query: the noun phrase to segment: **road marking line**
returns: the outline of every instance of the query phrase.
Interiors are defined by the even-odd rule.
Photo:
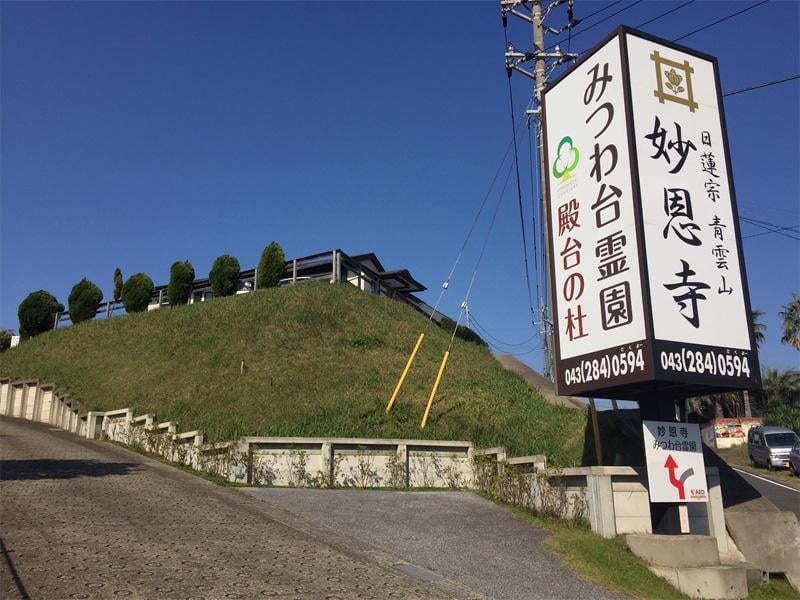
[[[794,492],[800,494],[800,490],[772,480],[762,476],[751,473],[751,472],[732,467],[736,471],[742,474],[749,475],[753,477],[772,484],[789,490]]]

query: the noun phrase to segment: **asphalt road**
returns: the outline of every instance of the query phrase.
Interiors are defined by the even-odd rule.
[[[139,598],[156,599],[249,598],[264,597],[307,599],[395,598],[422,599],[480,598],[474,591],[448,580],[425,581],[425,577],[397,557],[294,516],[288,512],[233,489],[224,488],[108,443],[89,441],[42,424],[4,417],[0,419],[0,584],[1,598]]]
[[[431,577],[444,577],[464,584],[498,600],[580,598],[604,599],[617,597],[581,579],[562,565],[560,559],[543,545],[547,533],[514,516],[506,510],[474,494],[463,492],[411,492],[250,488],[249,493],[341,533],[349,535],[428,570]]]
[[[755,474],[738,467],[731,466],[738,473],[761,494],[768,499],[781,510],[794,512],[800,521],[800,490],[790,486],[776,479],[771,478],[765,474]]]

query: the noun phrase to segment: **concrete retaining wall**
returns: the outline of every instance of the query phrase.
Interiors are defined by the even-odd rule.
[[[179,433],[176,422],[158,423],[154,414],[135,416],[130,409],[107,411],[83,411],[79,403],[50,384],[42,384],[35,380],[13,381],[4,377],[0,382],[0,414],[47,423],[91,439],[103,438],[142,448],[170,460],[225,477],[231,482],[285,486],[398,487],[463,488],[473,484],[472,460],[474,449],[471,442],[452,441],[349,438],[288,438],[246,437],[234,442],[205,444],[203,432],[197,431]],[[504,449],[491,449],[484,452],[497,462],[505,459]],[[517,461],[524,465],[528,459],[539,460],[543,466],[543,457],[523,457]]]
[[[257,485],[381,487],[480,488],[478,480],[482,470],[500,474],[505,469],[513,469],[528,492],[526,502],[540,510],[551,489],[558,489],[566,517],[587,518],[595,532],[606,537],[629,533],[648,533],[652,532],[644,468],[620,467],[589,467],[547,471],[545,456],[507,457],[504,448],[475,449],[471,442],[451,441],[381,439],[244,437],[237,441],[206,445],[201,431],[179,432],[176,422],[158,422],[153,414],[136,416],[127,408],[111,411],[83,411],[79,403],[61,390],[34,380],[14,381],[0,377],[0,414],[44,422],[91,439],[103,438],[139,447],[195,469],[219,475],[232,482]],[[716,468],[707,468],[709,503],[688,504],[691,533],[715,536],[721,555],[729,552],[718,474]],[[480,470],[476,465],[475,457],[483,457]]]
[[[607,538],[621,534],[652,533],[646,470],[642,467],[617,466],[613,467],[586,467],[565,469],[554,473],[566,478],[574,489],[583,489],[586,497],[588,517],[592,530]],[[690,533],[698,535],[710,535],[716,539],[719,553],[725,555],[730,554],[729,540],[726,530],[719,474],[717,467],[706,467],[706,474],[709,491],[709,501],[705,503],[687,503]]]

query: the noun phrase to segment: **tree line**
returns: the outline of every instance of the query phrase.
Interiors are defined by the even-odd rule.
[[[64,311],[64,307],[53,294],[43,289],[29,294],[18,306],[19,330],[21,339],[28,339],[54,328],[56,315]],[[113,276],[112,310],[120,301],[127,313],[146,312],[155,287],[152,279],[144,272],[137,273],[124,280],[121,269],[116,267]],[[83,278],[72,288],[68,298],[68,311],[72,323],[76,324],[93,319],[97,314],[104,297],[102,291],[93,281]],[[236,294],[241,270],[237,257],[226,254],[215,259],[209,274],[210,286],[215,297],[224,297]],[[258,265],[256,288],[276,287],[285,271],[285,254],[280,244],[274,241],[264,248]],[[179,261],[172,264],[167,292],[168,305],[173,307],[188,304],[195,277],[195,269],[190,261]],[[4,329],[0,334],[0,352],[10,347],[12,332]]]
[[[715,394],[689,399],[692,410],[704,419],[748,417],[755,413],[763,416],[764,424],[786,426],[800,434],[800,370],[794,369],[782,370],[761,365],[762,387],[760,392],[752,395],[748,393],[732,392]],[[793,293],[791,301],[778,313],[782,319],[781,342],[800,351],[800,295]],[[753,310],[751,316],[757,351],[766,339],[766,326],[761,322],[764,312]]]

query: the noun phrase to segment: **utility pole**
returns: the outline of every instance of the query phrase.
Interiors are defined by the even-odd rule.
[[[528,110],[529,115],[537,116],[537,145],[539,152],[539,184],[542,222],[547,214],[545,193],[547,168],[544,156],[541,98],[548,81],[548,59],[552,59],[552,68],[576,58],[577,54],[562,53],[559,47],[555,46],[555,52],[549,53],[545,51],[545,31],[558,35],[576,26],[580,21],[573,18],[573,10],[574,0],[556,0],[543,9],[542,0],[500,0],[504,28],[507,23],[507,15],[510,14],[531,24],[534,52],[519,52],[510,43],[505,53],[506,67],[509,72],[517,71],[534,80],[535,84],[534,93],[535,107]],[[546,276],[545,296],[540,307],[541,313],[544,361],[544,376],[554,381],[552,343],[552,322],[548,311],[547,296],[551,286],[551,276],[546,222],[539,223],[544,232],[544,265]],[[568,23],[559,30],[545,26],[544,21],[550,11],[565,3],[568,3]],[[527,70],[521,65],[534,60],[534,72]]]

